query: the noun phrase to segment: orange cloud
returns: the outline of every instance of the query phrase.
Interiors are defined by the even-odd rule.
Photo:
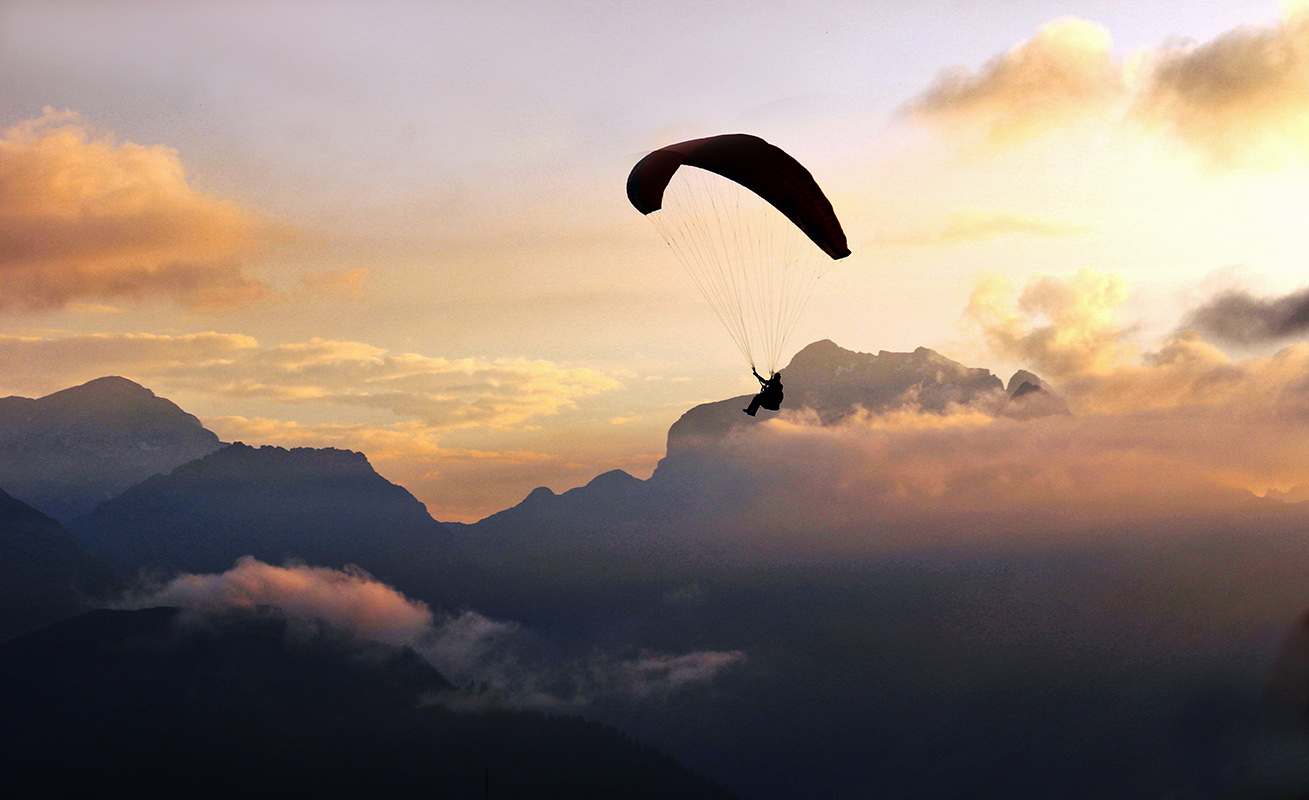
[[[1199,152],[1215,166],[1256,166],[1306,158],[1303,145],[1309,130],[1309,8],[1292,2],[1276,24],[1236,28],[1206,43],[1170,42],[1135,53],[1124,62],[1113,59],[1109,34],[1094,23],[1068,18],[1046,24],[1035,35],[973,72],[960,68],[944,71],[929,89],[904,107],[908,117],[971,141],[979,138],[985,149],[1010,148],[1088,118],[1124,122],[1172,136]]]
[[[11,390],[26,390],[29,385],[51,390],[110,373],[121,374],[168,393],[186,391],[232,398],[253,398],[295,404],[310,402],[383,409],[436,429],[476,427],[514,428],[537,416],[558,414],[583,398],[618,388],[619,381],[590,368],[566,368],[541,359],[445,359],[409,353],[394,354],[365,343],[320,339],[265,347],[249,336],[207,333],[181,336],[115,334],[50,337],[0,337],[0,355],[16,367],[3,378]]]
[[[1123,354],[1122,329],[1115,316],[1127,296],[1125,284],[1119,277],[1083,269],[1070,279],[1042,276],[1031,279],[1015,303],[1011,298],[1012,290],[1008,283],[996,278],[983,279],[975,290],[964,313],[965,318],[977,325],[992,350],[1003,357],[1025,363],[1038,372],[1054,378],[1102,372],[1116,364]]]
[[[981,402],[930,413],[908,406],[882,413],[856,413],[832,425],[801,409],[785,410],[771,421],[741,429],[701,454],[706,473],[733,476],[721,484],[739,508],[743,491],[751,498],[751,514],[705,524],[719,539],[703,544],[740,552],[743,542],[760,539],[760,552],[792,554],[881,551],[982,541],[1033,542],[1068,536],[1184,532],[1195,525],[1240,526],[1241,515],[1260,515],[1261,524],[1297,524],[1258,495],[1301,497],[1309,481],[1309,343],[1295,343],[1268,357],[1234,360],[1193,331],[1180,331],[1138,358],[1116,316],[1126,295],[1119,279],[1086,271],[1068,277],[1037,276],[1019,296],[993,282],[979,288],[969,314],[1003,356],[1042,365],[1073,413],[1016,420]],[[712,495],[702,501],[707,510],[720,505]]]
[[[992,60],[975,74],[963,69],[944,70],[926,92],[906,107],[911,117],[947,127],[962,127],[980,131],[986,141],[998,145],[1012,144],[1108,108],[1124,94],[1121,71],[1111,58],[1111,39],[1104,27],[1072,17],[1045,24],[1034,36]]]
[[[241,262],[260,248],[262,233],[255,215],[228,202],[203,194],[189,185],[176,152],[161,146],[147,147],[106,137],[94,138],[92,129],[75,114],[47,109],[44,115],[0,133],[0,310],[44,311],[63,308],[76,301],[91,299],[140,299],[153,296],[167,297],[196,310],[221,310],[268,297],[270,289],[244,271]]]
[[[180,607],[194,614],[210,615],[272,607],[294,621],[324,622],[367,641],[378,641],[396,645],[411,644],[432,633],[433,616],[425,604],[409,599],[393,588],[356,569],[339,570],[302,565],[272,566],[247,556],[238,560],[234,567],[223,574],[184,574],[131,604],[136,606],[165,605]]]

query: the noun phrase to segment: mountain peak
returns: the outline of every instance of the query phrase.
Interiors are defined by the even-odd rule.
[[[786,409],[811,408],[824,423],[831,423],[863,409],[874,413],[910,405],[925,412],[943,412],[954,405],[966,405],[981,397],[1003,394],[1005,382],[985,368],[970,368],[924,346],[909,352],[880,351],[875,354],[848,350],[825,338],[801,349],[783,370]],[[753,418],[741,414],[745,396],[698,406],[685,413],[669,430],[668,455],[717,440],[737,427],[760,423],[770,415]],[[1056,413],[1046,408],[1048,404],[1032,403],[1024,406],[1024,414]],[[1022,371],[1014,388],[1025,382],[1044,388],[1038,376]]]
[[[1040,378],[1029,371],[1020,369],[1011,377],[1006,387],[1006,392],[1012,396],[1016,394],[1024,384],[1029,384],[1037,389],[1049,390],[1048,385]]]
[[[199,420],[169,400],[122,376],[106,376],[35,399],[12,397],[0,401],[0,483],[9,493],[55,518],[66,522],[133,484],[207,454],[222,445],[217,436],[204,428]]]
[[[120,376],[105,376],[52,394],[46,397],[67,396],[90,396],[94,397],[117,396],[131,396],[145,398],[152,398],[156,395],[149,389],[135,382]]]
[[[187,480],[267,480],[283,482],[289,479],[349,479],[356,478],[381,480],[363,453],[344,449],[299,447],[287,448],[271,445],[253,446],[237,441],[184,465],[173,471],[179,478]]]
[[[628,486],[641,483],[640,479],[636,478],[622,469],[614,469],[596,476],[586,485],[593,488],[606,489]]]
[[[128,572],[142,568],[204,572],[223,571],[242,555],[251,555],[270,564],[293,558],[339,568],[353,563],[376,575],[401,574],[430,554],[448,531],[430,517],[424,505],[405,489],[379,476],[362,453],[332,448],[254,447],[237,442],[131,487],[71,524],[87,548]]]

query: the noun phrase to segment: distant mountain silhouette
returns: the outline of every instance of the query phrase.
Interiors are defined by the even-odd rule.
[[[0,641],[88,610],[90,600],[107,594],[117,588],[117,581],[106,566],[88,555],[71,537],[58,522],[0,490]]]
[[[749,394],[692,408],[673,424],[668,433],[667,454],[646,482],[617,470],[598,476],[589,484],[558,495],[544,487],[536,489],[521,503],[469,526],[458,526],[489,562],[504,561],[530,553],[535,558],[560,547],[593,551],[597,548],[638,548],[655,546],[661,527],[698,514],[730,512],[753,503],[751,479],[735,474],[718,457],[719,444],[735,431],[765,422],[772,414],[751,417],[741,412]],[[786,389],[785,410],[803,410],[829,425],[860,412],[878,413],[909,407],[928,413],[943,413],[953,407],[982,404],[991,413],[1021,418],[1068,413],[1066,405],[1033,374],[1022,370],[1010,381],[1010,389],[987,369],[967,367],[924,347],[909,353],[862,353],[844,349],[827,339],[804,347],[782,371]]]
[[[267,611],[234,614],[190,625],[176,609],[158,608],[136,611],[95,611],[0,645],[0,782],[15,797],[308,797],[467,798],[484,796],[526,798],[730,798],[731,794],[652,749],[598,724],[522,711],[453,712],[426,701],[450,690],[449,682],[411,649],[356,641],[330,627],[299,629]]]
[[[424,506],[409,492],[379,476],[362,453],[336,449],[256,447],[235,443],[165,474],[149,478],[69,524],[85,547],[128,575],[141,569],[208,573],[225,571],[244,554],[275,565],[292,558],[334,568],[353,563],[389,581],[412,572],[450,545],[449,530],[431,518]]]
[[[0,399],[0,488],[51,516],[65,522],[92,509],[97,504],[152,475],[165,472],[218,449],[223,444],[194,417],[140,385],[120,377],[105,377],[37,399],[12,396]]]

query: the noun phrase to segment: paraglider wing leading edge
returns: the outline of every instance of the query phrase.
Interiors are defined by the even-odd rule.
[[[727,134],[673,144],[652,152],[635,165],[628,177],[627,194],[632,205],[643,214],[649,214],[662,208],[664,191],[677,169],[684,165],[707,170],[744,186],[771,204],[789,219],[832,259],[842,259],[850,254],[845,235],[830,203],[808,170],[788,154],[758,137],[746,134]]]

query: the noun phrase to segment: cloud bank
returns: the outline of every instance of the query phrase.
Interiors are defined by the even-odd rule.
[[[1298,342],[1265,357],[1233,359],[1195,330],[1178,331],[1152,350],[1139,355],[1118,315],[1127,293],[1117,277],[1085,271],[1069,276],[1036,276],[1021,291],[986,281],[975,294],[968,318],[1000,354],[1033,366],[1073,411],[1017,420],[983,403],[947,407],[944,413],[924,412],[911,404],[884,413],[858,412],[832,424],[803,409],[786,410],[768,422],[738,430],[702,457],[704,470],[720,480],[702,506],[712,519],[700,526],[714,535],[687,534],[719,555],[782,557],[879,552],[990,541],[1014,544],[1146,536],[1218,523],[1239,530],[1238,515],[1252,514],[1269,524],[1288,524],[1284,506],[1263,499],[1309,483],[1309,342]],[[714,516],[716,508],[740,508],[744,497],[750,513]]]
[[[43,116],[0,132],[0,311],[50,311],[84,300],[167,298],[195,310],[223,310],[269,297],[270,289],[246,272],[242,263],[260,249],[265,234],[255,215],[229,202],[201,193],[189,184],[176,152],[162,146],[148,147],[99,136],[75,114],[47,109]]]

